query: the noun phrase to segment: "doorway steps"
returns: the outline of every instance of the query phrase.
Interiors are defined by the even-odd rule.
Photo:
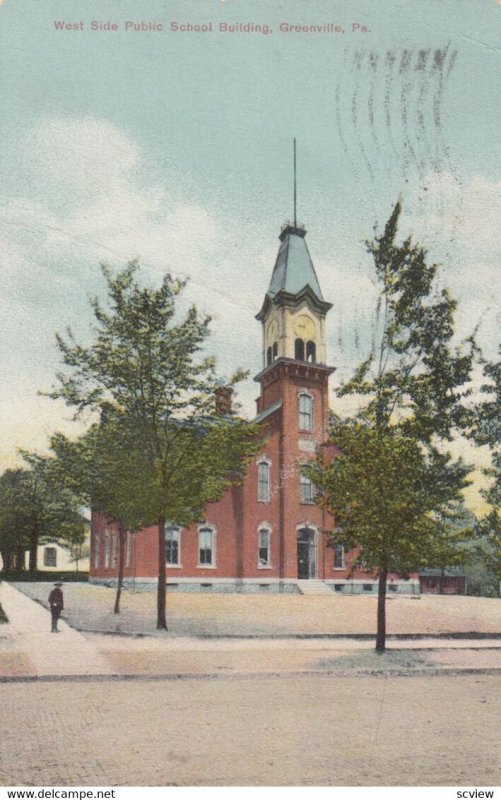
[[[333,595],[334,593],[324,581],[316,579],[303,579],[297,581],[297,585],[301,593],[305,595]]]

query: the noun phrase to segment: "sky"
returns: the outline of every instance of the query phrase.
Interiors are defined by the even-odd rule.
[[[331,405],[337,410],[336,386],[370,350],[376,291],[372,264],[364,244],[384,224],[400,194],[404,202],[401,235],[412,234],[442,266],[439,279],[458,299],[457,342],[478,326],[478,339],[487,357],[496,358],[500,324],[501,113],[499,101],[501,35],[501,3],[494,0],[168,0],[45,0],[41,3],[4,0],[0,5],[0,93],[2,97],[0,183],[0,293],[1,315],[0,453],[3,468],[17,462],[19,448],[42,451],[54,430],[75,431],[68,408],[36,393],[51,388],[61,363],[54,336],[69,326],[81,341],[92,341],[90,297],[105,297],[101,261],[117,270],[137,256],[145,284],[158,285],[165,272],[190,279],[182,303],[194,303],[213,318],[209,351],[216,355],[222,377],[241,366],[251,371],[238,393],[244,412],[252,416],[258,388],[251,378],[262,368],[260,324],[255,320],[271,277],[282,223],[293,216],[292,139],[298,142],[298,216],[308,230],[307,239],[324,297],[334,304],[328,318],[328,362],[337,368],[331,383]]]

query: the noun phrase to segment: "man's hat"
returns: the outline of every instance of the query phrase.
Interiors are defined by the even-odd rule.
[[[63,585],[61,582],[58,582],[54,583],[54,586],[59,587]]]

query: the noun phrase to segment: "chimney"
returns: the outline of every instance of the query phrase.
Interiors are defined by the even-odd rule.
[[[215,413],[219,416],[232,416],[232,401],[233,389],[229,386],[218,386],[215,391]]]

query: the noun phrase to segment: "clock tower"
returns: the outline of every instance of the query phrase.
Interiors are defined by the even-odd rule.
[[[306,230],[299,225],[285,224],[280,234],[280,245],[270,284],[262,308],[256,317],[263,325],[263,367],[266,369],[279,359],[284,358],[311,364],[326,364],[325,329],[325,317],[332,305],[324,300],[305,239]]]
[[[263,368],[256,378],[262,388],[257,403],[257,420],[265,425],[267,436],[263,460],[259,465],[263,475],[268,469],[273,485],[270,497],[269,522],[277,536],[277,563],[279,580],[323,578],[328,572],[329,556],[322,531],[330,526],[326,514],[314,502],[315,490],[308,478],[303,475],[301,467],[314,457],[318,447],[326,440],[328,433],[328,379],[334,369],[326,365],[325,318],[332,305],[324,299],[305,239],[306,229],[295,222],[284,225],[279,236],[280,244],[270,283],[261,309],[255,317],[262,323]]]

